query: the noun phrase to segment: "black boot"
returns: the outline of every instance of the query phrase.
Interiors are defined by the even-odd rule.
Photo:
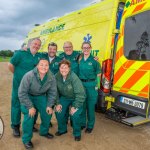
[[[86,128],[85,133],[91,133],[93,129],[91,128]]]
[[[14,137],[20,137],[20,125],[15,125],[13,129],[13,133]]]
[[[81,140],[81,136],[75,136],[75,141],[80,141]]]
[[[33,147],[33,145],[31,141],[29,142],[24,144],[25,148],[28,149],[32,149]]]
[[[54,135],[50,133],[45,134],[47,135],[40,135],[46,137],[47,139],[51,139],[54,138]]]

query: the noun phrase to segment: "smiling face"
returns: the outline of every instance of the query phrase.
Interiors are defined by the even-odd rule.
[[[70,62],[66,61],[68,60],[64,60],[60,63],[59,70],[60,72],[64,79],[65,78],[66,78],[70,71]]]
[[[91,49],[91,45],[87,43],[84,43],[82,46],[82,48],[83,54],[87,56],[90,55]]]
[[[73,52],[73,46],[71,42],[67,41],[66,43],[65,41],[63,48],[66,55],[71,55]]]
[[[57,47],[55,46],[49,46],[48,49],[48,53],[49,57],[55,57],[57,52]]]
[[[46,60],[40,60],[37,66],[37,67],[39,74],[45,75],[48,71],[49,69],[49,62]]]
[[[36,39],[32,41],[30,45],[30,50],[32,54],[36,54],[40,48],[41,46],[41,41],[38,39]]]

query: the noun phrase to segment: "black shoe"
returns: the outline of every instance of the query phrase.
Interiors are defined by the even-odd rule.
[[[85,133],[91,133],[93,129],[89,128],[86,128]]]
[[[38,129],[34,127],[33,128],[33,132],[38,132]]]
[[[32,149],[33,147],[33,145],[31,141],[29,142],[24,144],[25,148],[28,149]]]
[[[81,136],[75,136],[75,141],[80,141],[81,140]]]
[[[81,130],[85,129],[85,126],[81,126]]]
[[[19,130],[20,127],[19,126],[15,126],[13,129],[13,133],[14,137],[20,137],[20,128]]]
[[[60,136],[67,133],[67,131],[65,132],[60,133],[58,130],[55,134],[56,136]]]
[[[45,134],[47,135],[41,135],[49,139],[55,138],[54,137],[54,135],[50,133]]]

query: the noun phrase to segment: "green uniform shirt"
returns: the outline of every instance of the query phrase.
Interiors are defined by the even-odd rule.
[[[22,78],[26,72],[27,73],[29,71],[30,71],[38,64],[40,57],[41,59],[41,54],[39,53],[37,53],[34,55],[31,54],[30,49],[26,50],[28,51],[23,51],[25,50],[21,51],[21,50],[16,52],[11,59],[10,62],[15,68],[14,69],[14,79],[18,81],[18,83],[20,83]]]
[[[21,104],[25,106],[29,109],[32,107],[34,107],[34,105],[30,99],[29,95],[38,96],[43,95],[47,96],[47,106],[52,107],[54,104],[56,100],[57,93],[57,89],[56,82],[54,75],[49,71],[48,72],[45,76],[43,80],[41,81],[39,74],[37,70],[37,68],[33,69],[35,70],[32,70],[25,74],[23,78],[19,87],[19,91],[18,93],[19,99]]]
[[[55,56],[55,57],[52,61],[51,63],[49,59],[48,53],[43,54],[45,53],[42,54],[44,57],[45,58],[49,61],[49,67],[51,72],[55,75],[59,70],[59,63],[61,60],[61,58],[57,56]]]
[[[71,63],[71,70],[77,74],[78,74],[78,58],[80,54],[80,53],[76,51],[72,51],[74,52],[70,55],[66,55],[64,52],[58,56],[62,59],[64,59],[69,60]]]
[[[88,84],[92,86],[96,86],[97,82],[97,74],[101,73],[101,68],[100,63],[96,61],[92,55],[90,55],[85,61],[83,56],[79,63],[79,77],[82,81],[82,79],[87,80],[89,79],[94,80],[95,78],[95,81],[91,82],[83,82],[84,85],[88,85]]]
[[[49,62],[49,66],[51,71],[54,75],[59,71],[59,63],[61,60],[58,56],[54,56],[56,57],[51,61],[53,62]]]
[[[48,59],[49,60],[49,67],[50,67],[50,70],[54,75],[59,71],[59,62],[62,60],[58,56],[55,56],[55,58],[50,62],[50,60]],[[48,58],[49,58],[49,57]]]
[[[70,99],[74,100],[73,105],[73,107],[78,108],[82,106],[84,101],[85,101],[85,93],[84,88],[80,80],[77,75],[73,72],[70,72],[67,77],[65,81],[63,81],[63,78],[59,71],[56,75],[57,88],[58,92],[58,97],[61,97],[62,96],[66,98],[66,99]],[[59,99],[58,102],[59,104]]]

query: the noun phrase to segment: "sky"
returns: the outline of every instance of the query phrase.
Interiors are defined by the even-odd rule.
[[[0,0],[0,50],[6,50],[8,49],[13,50],[20,49],[21,46],[25,38],[29,31],[33,28],[35,24],[41,24],[45,22],[49,19],[55,17],[60,17],[66,14],[67,13],[78,10],[89,5],[94,2],[99,0],[78,0],[80,1],[74,0]]]

